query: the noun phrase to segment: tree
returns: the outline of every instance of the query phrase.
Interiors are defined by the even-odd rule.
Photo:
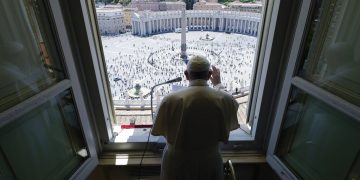
[[[119,3],[124,6],[126,6],[132,1],[130,0],[117,0],[118,2],[116,3]]]
[[[219,3],[225,4],[226,5],[231,2],[234,2],[236,0],[219,0]],[[252,3],[256,1],[254,0],[239,0],[240,2],[245,3]]]
[[[240,0],[240,2],[247,3],[252,3],[256,1],[254,0]]]
[[[100,3],[109,4],[113,2],[113,0],[95,0],[96,3]]]

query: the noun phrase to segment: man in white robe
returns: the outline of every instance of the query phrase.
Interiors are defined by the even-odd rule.
[[[186,78],[190,81],[189,87],[170,94],[163,99],[158,110],[153,128],[151,134],[157,136],[163,136],[167,139],[167,144],[164,150],[163,155],[161,169],[161,180],[201,180],[219,180],[223,179],[223,163],[219,149],[219,142],[227,143],[230,131],[238,128],[237,111],[239,105],[232,96],[218,89],[221,85],[220,80],[220,72],[216,67],[212,66],[212,70],[210,70],[210,63],[204,56],[195,56],[188,62],[185,74]],[[206,82],[210,79],[216,88],[210,88]]]

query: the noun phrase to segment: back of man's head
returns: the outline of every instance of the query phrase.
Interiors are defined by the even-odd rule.
[[[187,65],[187,70],[192,80],[197,79],[208,79],[208,75],[210,67],[210,64],[206,57],[200,55],[196,55],[192,57],[191,57]]]

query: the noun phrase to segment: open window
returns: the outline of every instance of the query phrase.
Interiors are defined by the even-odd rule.
[[[360,44],[360,24],[358,23],[360,2],[353,0],[334,0],[328,1],[320,0],[304,0],[302,4],[288,65],[274,124],[272,131],[270,143],[267,154],[267,159],[269,163],[276,171],[282,179],[359,179],[360,151],[360,107],[360,80],[360,54],[359,50]]]
[[[135,1],[126,7],[119,5],[111,5],[89,0],[87,6],[98,55],[96,61],[102,69],[98,75],[102,78],[105,91],[108,101],[110,123],[106,123],[107,135],[108,142],[123,143],[128,144],[146,142],[152,122],[150,104],[150,89],[155,85],[177,77],[185,78],[183,74],[186,66],[180,57],[181,37],[180,29],[181,25],[181,12],[182,6],[169,10],[142,11],[135,8]],[[187,52],[190,56],[194,54],[201,54],[209,58],[212,64],[220,68],[222,76],[222,82],[225,86],[227,92],[232,94],[240,104],[238,117],[241,128],[230,133],[230,142],[254,141],[258,122],[258,115],[262,98],[263,85],[266,73],[262,73],[268,62],[263,61],[273,1],[256,1],[249,4],[244,3],[240,4],[233,3],[233,7],[243,7],[239,9],[223,10],[186,10],[186,26]],[[155,89],[153,101],[154,110],[164,96],[172,91],[187,86],[187,80],[177,83],[164,85]],[[150,141],[155,142],[163,142],[161,138],[151,136]],[[248,5],[248,11],[241,9]],[[174,7],[183,3],[175,2]],[[252,10],[254,4],[256,4],[256,10]],[[124,145],[116,147],[130,147]]]
[[[29,0],[0,1],[0,21],[1,25],[0,44],[0,163],[0,179],[26,179],[30,177],[34,179],[84,179],[95,168],[98,163],[93,137],[89,123],[88,111],[84,101],[83,96],[68,39],[59,2],[55,0],[47,1],[39,0],[35,1]]]

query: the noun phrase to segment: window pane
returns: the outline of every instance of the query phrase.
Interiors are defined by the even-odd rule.
[[[315,1],[317,4],[313,18],[310,32],[307,38],[306,47],[303,59],[302,68],[299,75],[305,78],[335,94],[357,105],[360,105],[360,50],[360,23],[357,22],[360,18],[360,1],[354,0],[338,0],[336,1]]]
[[[205,55],[211,63],[221,70],[222,84],[226,87],[226,91],[233,95],[239,103],[238,118],[242,128],[249,132],[251,124],[248,123],[248,113],[251,85],[253,78],[253,67],[256,67],[256,56],[263,14],[263,1],[256,1],[248,3],[243,3],[236,1],[228,4],[228,10],[223,10],[224,4],[203,2],[186,3],[187,8],[185,13],[186,41],[182,42],[181,26],[182,22],[182,11],[185,6],[185,2],[166,2],[166,7],[162,6],[162,2],[131,1],[131,2],[119,1],[122,5],[95,0],[97,19],[106,66],[106,70],[114,106],[116,117],[113,122],[114,131],[118,133],[122,142],[137,141],[141,135],[147,140],[148,131],[142,131],[143,128],[148,128],[152,126],[150,107],[150,89],[155,85],[182,76],[182,82],[162,85],[154,90],[154,110],[161,101],[163,97],[172,92],[188,86],[188,82],[185,77],[184,72],[186,64],[181,55],[181,48],[185,42],[188,59],[195,55]],[[235,141],[238,136],[232,135],[247,134],[239,128],[231,134]],[[136,127],[141,128],[137,132]]]
[[[1,179],[29,179],[30,176],[33,179],[66,179],[85,161],[88,156],[87,148],[82,131],[81,127],[78,120],[76,109],[73,103],[73,98],[69,90],[62,93],[53,99],[43,104],[8,124],[0,128],[0,172],[6,176]]]
[[[355,169],[358,163],[360,148],[360,125],[359,121],[348,116],[342,113],[298,89],[294,88],[289,103],[282,128],[280,132],[280,138],[276,153],[287,166],[303,179],[346,179],[346,177],[353,177],[357,174]]]
[[[44,27],[42,22],[45,22],[46,15],[38,9],[42,6],[35,6],[38,8],[33,8],[33,1],[20,0],[0,1],[0,22],[1,26],[0,41],[0,112],[1,112],[46,88],[64,78],[64,74],[59,62],[53,57],[57,57],[51,49],[54,43],[50,43],[49,39],[48,27]]]

